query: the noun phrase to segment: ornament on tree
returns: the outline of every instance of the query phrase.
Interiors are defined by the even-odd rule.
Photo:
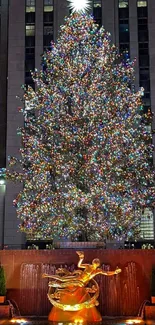
[[[52,43],[51,51],[45,52],[42,59],[43,69],[39,72],[35,71],[32,76],[37,86],[35,91],[30,87],[24,90],[23,101],[27,103],[23,111],[25,126],[19,130],[22,140],[21,159],[11,158],[10,164],[18,163],[22,168],[21,172],[11,170],[6,174],[14,181],[23,181],[23,190],[19,193],[15,203],[17,207],[17,216],[21,221],[20,230],[25,232],[29,238],[50,239],[54,237],[68,237],[78,240],[102,240],[106,237],[111,238],[129,239],[138,237],[140,232],[141,211],[146,207],[152,210],[155,194],[154,181],[152,133],[148,126],[151,122],[150,114],[142,114],[141,90],[135,92],[132,86],[134,78],[134,62],[121,60],[114,45],[111,44],[109,33],[106,33],[102,26],[99,30],[92,17],[82,13],[72,13],[61,28],[60,35],[56,43]],[[87,6],[89,1],[81,1]]]

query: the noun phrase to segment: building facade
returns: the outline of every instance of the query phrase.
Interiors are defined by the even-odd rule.
[[[17,134],[17,128],[23,124],[23,116],[18,112],[18,108],[21,104],[17,97],[22,95],[21,85],[26,84],[34,85],[31,77],[30,70],[41,69],[41,55],[46,48],[50,48],[50,41],[57,39],[59,28],[64,22],[64,17],[69,15],[68,0],[1,0],[0,3],[0,66],[1,70],[0,91],[0,168],[7,166],[7,156],[19,156],[20,138]],[[135,88],[144,87],[145,91],[143,100],[144,104],[144,110],[146,111],[151,107],[152,112],[155,112],[155,23],[154,15],[155,13],[155,0],[149,0],[145,1],[131,0],[92,0],[92,11],[96,22],[100,25],[104,25],[105,29],[111,33],[112,42],[115,43],[121,52],[125,52],[132,59],[136,58],[135,73]],[[9,183],[0,185],[0,247],[11,248],[19,248],[25,243],[25,239],[24,235],[18,232],[18,221],[16,217],[16,212],[13,206],[13,200],[21,189],[21,185]],[[153,218],[149,216],[152,221],[147,223],[147,237],[154,238],[154,227]],[[145,233],[145,227],[143,224],[143,233]]]

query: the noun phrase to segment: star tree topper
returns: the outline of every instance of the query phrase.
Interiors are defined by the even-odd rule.
[[[72,11],[73,12],[83,12],[87,11],[91,8],[90,1],[91,0],[67,0],[69,3],[69,7]]]

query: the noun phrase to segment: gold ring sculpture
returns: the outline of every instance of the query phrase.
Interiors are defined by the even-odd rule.
[[[52,279],[52,281],[50,280],[48,284],[49,288],[47,296],[53,307],[49,316],[49,321],[74,321],[78,319],[84,321],[101,321],[101,314],[97,311],[96,306],[98,306],[99,287],[97,283],[94,279],[95,276],[99,274],[110,276],[120,273],[121,269],[118,268],[114,271],[105,271],[100,268],[100,259],[94,259],[91,264],[83,264],[84,254],[82,251],[77,251],[79,258],[78,267],[85,270],[78,270],[71,272],[63,268],[59,268],[54,275],[43,274],[43,277],[47,277]],[[89,313],[86,311],[89,310]]]

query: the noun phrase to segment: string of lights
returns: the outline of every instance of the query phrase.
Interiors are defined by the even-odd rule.
[[[77,240],[82,235],[87,240],[100,240],[104,238],[114,238],[127,239],[139,237],[141,211],[146,207],[152,208],[154,199],[154,172],[152,163],[153,149],[151,132],[147,125],[151,123],[152,114],[144,115],[141,99],[143,88],[137,92],[133,91],[134,71],[134,62],[120,58],[115,46],[111,44],[110,36],[102,26],[99,30],[91,16],[81,13],[72,13],[61,27],[60,35],[56,43],[51,43],[51,51],[45,52],[42,58],[42,70],[33,72],[33,78],[37,86],[35,91],[30,87],[24,91],[23,99],[25,106],[18,109],[24,114],[25,126],[17,130],[22,140],[22,146],[20,150],[21,158],[10,157],[10,169],[7,173],[7,177],[13,181],[23,181],[23,189],[14,201],[17,211],[17,215],[21,222],[19,228],[31,238],[49,239],[64,236]],[[19,172],[13,167],[16,163],[22,167]]]

